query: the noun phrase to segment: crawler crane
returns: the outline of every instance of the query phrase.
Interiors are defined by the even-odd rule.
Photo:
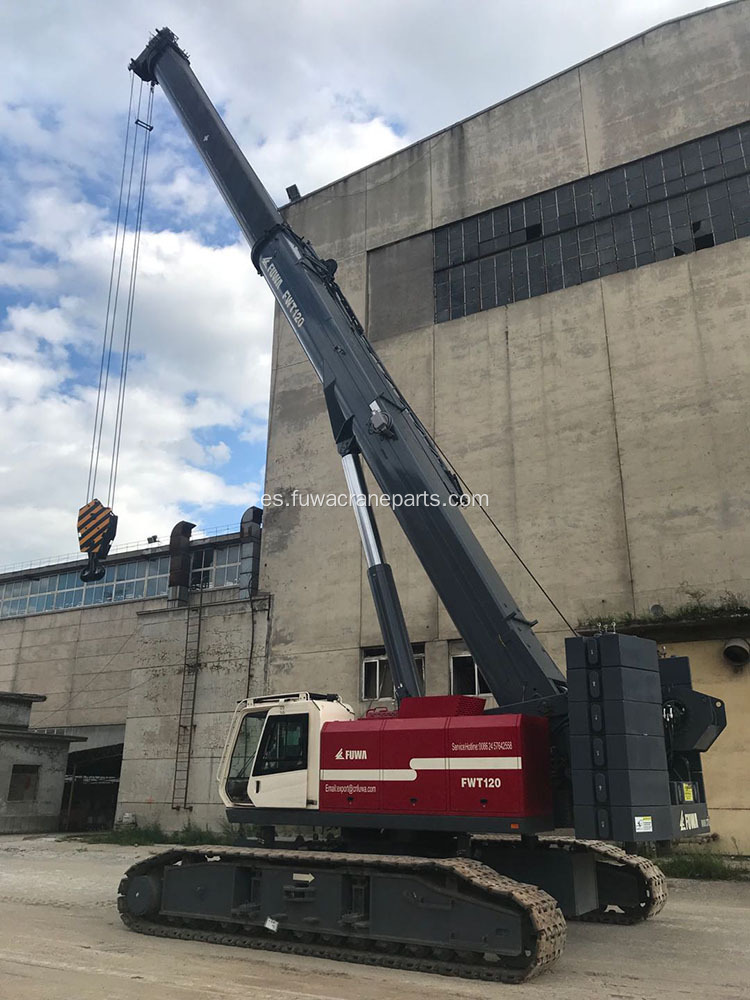
[[[248,699],[237,707],[217,776],[228,819],[260,831],[244,847],[176,847],[131,866],[120,884],[119,906],[123,922],[136,931],[505,982],[521,982],[549,967],[563,951],[567,918],[629,924],[655,916],[666,902],[664,877],[655,865],[614,845],[683,838],[708,831],[709,823],[700,758],[726,725],[723,703],[693,690],[687,658],[660,659],[653,641],[612,633],[566,640],[567,676],[552,661],[467,524],[461,510],[462,484],[382,364],[335,280],[336,265],[290,229],[210,102],[172,32],[165,28],[155,34],[130,67],[142,79],[163,89],[251,246],[251,254],[319,378],[350,495],[368,567],[367,574],[394,683],[397,710],[358,718],[336,693],[293,692]],[[438,497],[436,504],[396,507],[396,517],[491,690],[498,708],[488,709],[481,697],[424,695],[390,566],[385,558],[363,477],[363,462],[384,494]],[[301,834],[292,846],[276,835],[279,827],[339,830],[326,842]],[[576,837],[555,833],[573,827]]]

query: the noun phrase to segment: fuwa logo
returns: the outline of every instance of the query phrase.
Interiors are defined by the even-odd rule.
[[[340,748],[335,756],[335,760],[367,760],[367,751],[364,749],[346,749]]]

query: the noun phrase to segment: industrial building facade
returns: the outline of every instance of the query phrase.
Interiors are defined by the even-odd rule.
[[[750,463],[747,388],[750,371],[750,71],[750,3],[735,2],[669,22],[287,206],[286,218],[321,254],[338,260],[337,279],[394,379],[439,445],[571,621],[585,629],[612,622],[658,640],[665,654],[689,654],[696,686],[724,699],[730,724],[705,761],[712,822],[725,849],[750,851],[750,793],[746,779],[750,670],[724,656],[725,641],[750,637],[750,537],[747,530]],[[0,580],[0,689],[42,691],[49,699],[32,713],[32,725],[89,737],[85,748],[122,748],[117,813],[175,828],[190,819],[217,827],[222,815],[213,780],[232,709],[246,695],[306,690],[337,692],[356,709],[388,702],[391,684],[351,509],[311,502],[310,497],[346,492],[319,381],[279,311],[275,318],[266,490],[262,543],[257,518],[231,537],[191,542],[194,589],[172,590],[167,550],[117,556],[97,591],[79,586],[74,566],[12,573]],[[377,518],[428,693],[484,693],[487,686],[390,511],[382,507]],[[567,628],[476,505],[464,514],[549,651],[561,666]]]
[[[32,708],[30,724],[41,740],[64,742],[64,736],[80,739],[70,750],[60,817],[49,816],[48,829],[96,829],[111,826],[117,814],[131,813],[138,822],[158,821],[168,828],[183,826],[187,820],[217,826],[219,820],[214,775],[236,700],[264,689],[265,625],[270,601],[257,595],[261,510],[250,508],[236,531],[192,539],[186,522],[176,525],[169,545],[156,543],[115,553],[109,558],[104,580],[84,585],[80,580],[81,560],[28,567],[0,574],[0,690],[19,692],[37,689],[47,696]],[[0,786],[0,804],[7,791]]]
[[[750,635],[749,428],[747,389],[750,372],[750,71],[750,4],[732,3],[669,22],[288,206],[287,219],[321,254],[338,260],[337,278],[394,380],[474,494],[486,494],[489,512],[574,625],[628,628],[657,639],[664,653],[690,655],[695,686],[725,700],[729,727],[705,759],[712,823],[725,850],[750,850],[750,792],[746,776],[750,671],[724,656],[725,641]],[[260,588],[275,595],[268,668],[275,689],[335,690],[362,708],[392,693],[351,509],[300,505],[299,495],[339,493],[345,488],[320,385],[284,319],[276,314],[266,491],[285,500],[265,513]],[[429,693],[483,691],[483,680],[388,508],[375,512]],[[564,667],[565,625],[476,506],[465,515],[552,656]]]

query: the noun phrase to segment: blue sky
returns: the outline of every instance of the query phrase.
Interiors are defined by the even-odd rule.
[[[104,3],[87,0],[28,0],[4,7],[0,104],[0,566],[76,551],[75,518],[85,494],[130,81],[126,66],[155,28],[167,23],[181,38],[197,74],[277,202],[290,182],[308,192],[661,21],[704,5],[683,0],[533,0],[470,0],[458,5],[441,0],[317,0],[282,0],[272,5],[237,0]],[[161,92],[157,87],[117,494],[120,543],[168,533],[175,521],[185,517],[205,528],[233,523],[262,494],[272,334],[272,298],[252,268],[246,246]]]

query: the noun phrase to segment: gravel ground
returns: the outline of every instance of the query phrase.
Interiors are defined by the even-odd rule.
[[[493,1000],[504,996],[535,1000],[543,996],[560,1000],[705,1000],[750,997],[750,883],[705,883],[671,880],[668,907],[650,923],[630,928],[570,924],[566,952],[553,970],[521,987],[488,984],[217,946],[140,937],[123,928],[113,904],[120,875],[129,865],[157,849],[60,842],[51,837],[24,838],[0,836],[0,998],[11,1000],[184,1000],[208,997],[219,1000],[420,1000],[428,994],[435,1000]]]

